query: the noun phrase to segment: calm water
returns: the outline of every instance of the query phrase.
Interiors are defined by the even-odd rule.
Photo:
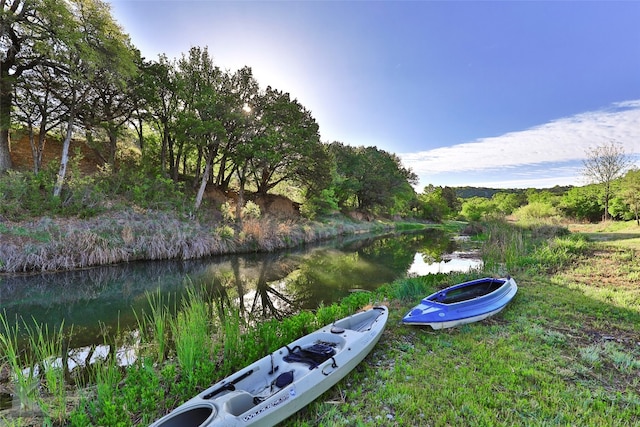
[[[440,230],[429,230],[422,232],[380,236],[363,236],[339,240],[294,251],[219,257],[188,261],[139,262],[64,273],[30,276],[0,276],[0,310],[4,311],[11,324],[15,318],[31,319],[57,329],[63,320],[66,327],[73,325],[72,348],[104,343],[104,333],[119,330],[135,329],[137,325],[135,316],[148,308],[148,295],[159,290],[165,297],[180,298],[190,283],[202,286],[210,295],[236,303],[245,313],[261,317],[281,317],[303,309],[311,309],[337,301],[355,290],[371,291],[384,284],[406,275],[469,270],[482,265],[478,259],[460,252],[460,242]]]

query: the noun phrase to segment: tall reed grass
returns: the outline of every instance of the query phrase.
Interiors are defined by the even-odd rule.
[[[150,309],[150,313],[142,312],[140,316],[134,310],[134,314],[137,320],[139,330],[142,336],[142,340],[148,344],[152,349],[153,357],[156,363],[162,363],[165,359],[166,354],[168,350],[169,326],[168,327],[169,311],[168,302],[163,299],[159,289],[154,293],[148,292],[146,295]]]
[[[9,367],[13,378],[14,393],[14,401],[18,399],[18,404],[21,410],[31,410],[37,408],[39,380],[37,376],[36,365],[35,361],[28,352],[21,351],[20,342],[22,335],[17,318],[14,324],[10,324],[4,311],[0,316],[0,324],[5,332],[0,334],[0,351]]]
[[[483,235],[485,239],[481,248],[481,252],[485,272],[500,275],[511,274],[517,271],[549,272],[565,266],[574,259],[576,255],[584,254],[588,249],[588,243],[585,237],[579,234],[569,234],[567,228],[551,224],[532,223],[528,224],[513,224],[499,219],[485,223]]]
[[[58,330],[50,332],[48,326],[40,324],[34,321],[32,326],[25,325],[27,335],[29,338],[30,348],[33,353],[33,359],[36,364],[36,370],[41,384],[48,395],[48,399],[38,399],[40,408],[46,416],[54,420],[60,425],[66,418],[67,395],[66,378],[67,367],[65,347],[64,320],[60,325]]]
[[[517,226],[508,223],[504,221],[496,220],[486,223],[484,232],[486,239],[481,248],[481,253],[485,271],[501,276],[515,270],[519,263],[519,259],[526,254],[526,249],[524,231]]]
[[[10,324],[4,312],[0,316],[0,326],[4,331],[0,336],[0,353],[10,368],[13,380],[14,398],[21,411],[41,411],[46,420],[53,421],[60,424],[65,420],[67,403],[66,370],[64,354],[65,347],[64,321],[57,330],[50,331],[48,326],[40,324],[34,320],[33,325],[23,320]]]
[[[189,288],[187,297],[183,300],[181,309],[175,317],[169,319],[169,324],[175,347],[176,356],[184,376],[192,380],[199,361],[212,359],[210,352],[212,347],[211,336],[211,315],[208,304],[201,297],[202,294],[196,291],[192,288]]]

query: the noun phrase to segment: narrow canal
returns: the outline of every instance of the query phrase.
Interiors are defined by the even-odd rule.
[[[337,301],[356,290],[369,291],[407,275],[468,270],[482,266],[478,257],[458,256],[461,242],[438,228],[419,232],[398,234],[354,236],[285,252],[223,256],[196,260],[139,262],[54,274],[22,276],[0,276],[0,308],[11,325],[15,320],[41,323],[56,331],[62,321],[67,329],[73,327],[70,346],[77,347],[104,343],[105,334],[137,328],[136,315],[149,308],[149,295],[158,292],[164,297],[180,299],[189,285],[203,287],[206,292],[236,302],[242,311],[258,317],[281,317],[306,309],[311,309]]]

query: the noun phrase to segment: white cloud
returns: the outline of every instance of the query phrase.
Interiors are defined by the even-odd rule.
[[[485,184],[511,182],[518,181],[520,188],[533,181],[552,183],[554,179],[559,182],[547,186],[560,185],[572,179],[575,185],[579,168],[575,165],[584,159],[588,148],[613,141],[621,143],[628,155],[640,156],[640,99],[613,104],[610,108],[578,114],[574,116],[562,118],[536,127],[495,137],[483,138],[472,142],[420,152],[399,154],[405,166],[410,168],[420,177],[421,185],[433,182],[438,175],[456,173],[460,174],[473,173],[475,182],[464,185],[480,185],[480,180]],[[502,172],[501,177],[493,177],[497,170]],[[512,174],[519,175],[507,178],[504,174]],[[485,179],[478,180],[480,173]],[[524,176],[525,173],[530,175],[530,179]],[[567,171],[574,171],[568,176]],[[445,185],[461,185],[455,183]]]

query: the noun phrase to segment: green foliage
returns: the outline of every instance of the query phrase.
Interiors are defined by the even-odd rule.
[[[242,218],[247,219],[259,219],[262,215],[260,207],[255,202],[251,201],[247,201],[242,208],[241,212]],[[221,205],[220,209],[223,219],[227,222],[232,222],[236,221],[236,208],[231,202],[227,201]],[[224,230],[218,230],[223,232],[224,235]]]
[[[96,425],[127,426],[133,424],[126,412],[122,410],[124,404],[123,395],[118,386],[124,376],[113,358],[96,365],[96,399],[90,402],[88,405],[89,414]]]
[[[202,296],[192,288],[188,288],[188,297],[183,301],[182,308],[174,318],[169,319],[169,325],[172,335],[177,359],[187,383],[194,387],[198,376],[199,362],[210,358],[211,343],[210,334],[210,322],[211,316],[206,303]]]
[[[526,198],[528,203],[540,202],[552,204],[556,196],[552,192],[548,190],[544,190],[528,189],[526,192]]]
[[[37,214],[41,214],[42,197],[39,186],[31,173],[27,174],[13,171],[9,171],[4,176],[0,176],[0,214],[3,216],[13,220],[18,220],[33,213]]]
[[[235,207],[230,203],[232,202],[227,201],[222,204],[220,208],[220,211],[224,220],[228,222],[232,222],[235,221],[236,214],[235,209]]]
[[[411,278],[403,279],[398,281],[393,288],[393,292],[392,297],[399,300],[409,302],[419,300],[432,293],[439,288],[445,287],[445,281],[450,281],[450,277],[445,274],[440,273],[436,274],[432,274]]]
[[[242,212],[243,218],[247,218],[258,219],[261,217],[261,211],[259,205],[258,205],[252,201],[247,201],[242,209]]]
[[[520,220],[529,221],[536,220],[540,220],[552,218],[558,216],[558,211],[551,203],[547,202],[539,201],[535,201],[523,206],[519,208],[514,212],[514,216]]]
[[[585,254],[588,250],[588,244],[584,236],[578,235],[570,235],[563,237],[558,237],[545,244],[540,245],[531,253],[521,258],[519,262],[521,267],[531,269],[538,272],[553,272],[559,269],[567,266],[579,256]]]
[[[223,240],[230,240],[234,238],[235,234],[235,230],[230,226],[226,225],[222,225],[222,226],[216,228],[215,230],[215,234],[221,238]]]
[[[640,169],[636,168],[627,172],[621,183],[621,200],[629,207],[629,211],[632,215],[638,225],[640,225]]]
[[[175,210],[181,211],[186,210],[191,205],[183,191],[183,185],[175,182],[153,167],[147,168],[145,164],[141,164],[137,159],[130,158],[115,171],[106,166],[96,178],[96,189],[113,199],[121,197],[140,208]]]
[[[568,191],[562,198],[559,207],[564,216],[578,220],[597,221],[601,219],[603,214],[604,209],[600,201],[602,198],[602,190],[600,186],[596,185],[591,185],[583,187],[575,187]]]
[[[485,271],[500,275],[510,274],[508,273],[515,271],[519,261],[528,248],[525,242],[525,231],[522,227],[511,225],[505,221],[501,220],[494,220],[485,224],[485,230],[486,238],[482,245],[481,252]]]
[[[132,413],[141,414],[143,418],[139,421],[146,426],[150,424],[156,419],[154,414],[159,402],[165,398],[165,392],[160,383],[160,378],[157,374],[153,363],[142,360],[127,369],[125,380],[121,389],[124,406]]]
[[[493,195],[492,200],[498,212],[503,215],[509,215],[513,213],[516,209],[523,205],[524,201],[522,196],[518,194],[514,193],[499,192]]]
[[[334,189],[332,188],[327,188],[320,191],[318,195],[308,195],[305,200],[300,209],[302,215],[309,219],[313,219],[319,216],[324,216],[336,212],[339,208]]]
[[[53,197],[53,186],[57,166],[52,163],[37,174],[12,171],[0,177],[0,214],[15,221],[35,216],[54,216],[59,215],[83,217],[91,217],[120,206],[111,204],[119,199],[125,199],[127,204],[149,209],[184,210],[191,204],[185,201],[186,197],[182,191],[182,186],[177,184],[170,179],[140,167],[137,163],[133,162],[123,166],[115,172],[106,166],[98,175],[84,177],[78,168],[79,157],[74,157],[60,198]]]
[[[252,149],[252,169],[250,175],[257,192],[265,194],[284,179],[299,183],[313,193],[318,192],[327,185],[318,186],[318,182],[328,184],[330,169],[329,158],[320,141],[319,127],[309,111],[295,99],[290,99],[290,94],[268,87],[260,97],[260,128],[250,142]]]
[[[410,203],[415,196],[411,185],[416,182],[417,176],[411,171],[401,166],[400,160],[396,155],[388,153],[375,147],[351,147],[335,141],[327,147],[336,163],[336,175],[333,181],[333,186],[338,204],[341,209],[358,209],[362,211],[375,213],[380,212],[389,212],[394,209],[408,212]]]
[[[496,211],[494,203],[490,200],[480,197],[473,197],[463,201],[461,211],[461,215],[469,221],[478,221],[489,215],[490,215]]]
[[[149,344],[154,343],[155,359],[156,363],[163,363],[168,349],[168,330],[169,308],[162,297],[159,289],[154,293],[147,292],[146,295],[150,310],[148,314],[143,311],[140,316],[135,313],[141,335]]]
[[[445,219],[449,218],[452,214],[452,210],[450,206],[450,201],[445,197],[443,187],[430,187],[424,188],[424,192],[418,195],[415,211],[416,217],[422,219],[435,222],[440,222]]]
[[[1,360],[9,366],[14,379],[14,394],[18,401],[21,409],[31,409],[35,407],[39,397],[38,382],[36,367],[37,361],[33,356],[33,351],[23,352],[19,344],[22,334],[19,324],[16,319],[15,325],[10,324],[4,311],[0,315],[0,327],[4,331],[0,333],[0,352],[3,356]]]
[[[64,344],[64,321],[60,324],[59,329],[50,333],[49,328],[45,325],[38,324],[34,319],[34,326],[25,325],[26,332],[29,339],[30,347],[34,354],[34,360],[37,361],[38,375],[46,390],[51,398],[40,402],[39,405],[43,412],[58,423],[62,423],[66,418],[67,394],[65,379],[65,367],[62,363],[63,350],[67,347]]]
[[[164,391],[160,384],[160,376],[157,375],[153,364],[140,360],[122,371],[114,362],[105,361],[98,364],[96,372],[96,394],[95,399],[85,395],[69,417],[72,425],[77,426],[99,425],[120,426],[130,426],[134,423],[130,417],[134,414],[141,414],[140,422],[147,425],[156,419],[155,413],[159,403],[164,399]]]
[[[630,209],[630,205],[624,197],[620,196],[616,196],[611,199],[609,205],[609,213],[612,219],[627,221],[630,220],[635,219],[635,213]]]
[[[19,172],[11,171],[0,178],[0,214],[15,220],[20,220],[31,216],[74,215],[84,217],[94,215],[100,211],[98,204],[101,198],[96,193],[93,182],[90,178],[81,178],[77,171],[71,168],[70,176],[61,198],[53,197],[53,185],[56,165],[50,163],[46,168],[37,174],[30,172]]]
[[[588,248],[587,240],[584,236],[570,234],[566,228],[542,223],[514,224],[500,220],[484,223],[485,237],[481,251],[485,271],[500,275],[509,274],[515,274],[519,271],[552,272],[565,266],[577,257],[584,255]]]

